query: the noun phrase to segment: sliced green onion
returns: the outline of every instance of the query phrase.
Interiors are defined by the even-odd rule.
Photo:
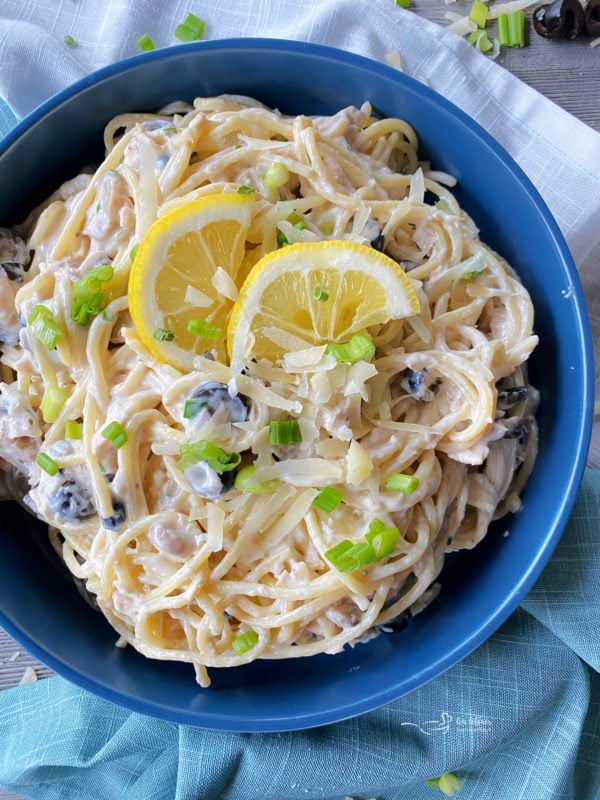
[[[483,272],[487,267],[487,262],[485,257],[482,252],[478,252],[447,269],[446,276],[448,280],[470,280]]]
[[[386,482],[385,488],[391,491],[408,494],[413,493],[417,488],[419,484],[419,480],[416,476],[403,473],[398,473],[397,472],[390,474]]]
[[[429,779],[425,781],[425,785],[431,788],[438,788],[445,796],[453,797],[457,792],[461,790],[462,786],[461,782],[454,773],[449,772],[441,775],[439,778]]]
[[[72,320],[80,324],[85,325],[90,321],[91,317],[97,316],[100,310],[104,298],[102,292],[90,296],[86,301],[74,301],[72,305],[70,315]]]
[[[72,284],[72,291],[73,301],[70,312],[70,316],[73,321],[83,325],[87,324],[92,316],[96,316],[100,311],[104,301],[104,297],[101,286],[112,279],[114,275],[114,268],[107,264],[102,264],[89,271],[84,277]]]
[[[525,42],[524,23],[524,12],[520,10],[506,14],[500,13],[497,18],[498,26],[498,39],[501,46],[516,47],[523,47]]]
[[[306,225],[301,215],[294,211],[292,211],[286,219],[298,230],[306,230]]]
[[[101,284],[110,281],[114,276],[114,270],[112,266],[108,264],[101,264],[91,269],[84,277],[72,284],[72,292],[75,297],[87,296],[101,290],[102,288]]]
[[[351,573],[376,560],[375,552],[372,545],[367,541],[358,541],[338,555],[333,560],[325,554],[339,572],[347,573]]]
[[[174,341],[177,335],[172,331],[167,329],[159,328],[153,332],[153,336],[156,340],[161,341]]]
[[[332,235],[335,229],[334,221],[327,219],[321,221],[317,224],[317,228],[326,236]]]
[[[368,530],[365,536],[366,541],[370,544],[374,552],[374,560],[379,561],[394,551],[399,535],[399,530],[396,526],[387,527],[380,519],[376,519],[371,522]]]
[[[249,465],[239,470],[234,481],[234,487],[240,491],[255,494],[264,494],[271,493],[277,489],[280,484],[280,480],[276,479],[260,482],[253,482],[252,477],[256,471],[255,465]]]
[[[279,248],[289,245],[289,242],[286,236],[282,231],[278,231],[276,237],[277,243]]]
[[[471,31],[466,40],[482,53],[486,53],[493,49],[493,45],[488,36],[487,32],[484,30]]]
[[[54,476],[58,473],[60,468],[58,463],[48,455],[46,453],[39,451],[36,457],[36,462],[40,468],[47,472],[50,476]]]
[[[51,310],[42,305],[37,305],[28,316],[28,323],[35,337],[49,350],[55,349],[63,333],[62,329],[55,321]]]
[[[341,492],[333,487],[326,486],[320,489],[319,493],[312,502],[313,506],[327,513],[333,512],[339,505],[343,498],[343,496]]]
[[[484,269],[478,270],[473,270],[465,272],[462,276],[462,280],[472,280],[477,277],[485,271],[485,267]]]
[[[180,449],[180,459],[177,465],[179,469],[183,470],[192,464],[201,461],[206,461],[209,467],[220,474],[236,469],[242,459],[240,453],[229,453],[221,448],[206,440],[200,440],[196,442],[189,442],[181,444]]]
[[[314,288],[313,293],[314,298],[320,301],[324,302],[329,299],[329,293],[326,287],[325,287],[320,284],[316,284]]]
[[[410,0],[395,0],[397,6],[407,9],[410,7]]]
[[[274,445],[286,445],[302,443],[302,436],[299,424],[297,420],[276,420],[269,423],[269,444]]]
[[[434,206],[438,209],[443,211],[447,213],[452,213],[452,209],[451,208],[446,200],[442,198],[435,202]]]
[[[139,48],[143,51],[150,51],[155,49],[154,43],[151,37],[147,34],[143,34],[137,41]]]
[[[185,401],[183,415],[184,419],[191,419],[195,417],[199,414],[202,409],[206,407],[207,403],[203,401],[198,398],[192,398]]]
[[[76,44],[76,42],[73,36],[69,34],[68,34],[63,37],[63,39],[65,44],[70,47],[74,47]]]
[[[216,326],[212,326],[208,323],[198,318],[193,318],[189,320],[187,327],[188,332],[196,335],[199,337],[207,339],[217,339],[221,337],[222,333],[222,329]]]
[[[101,435],[106,439],[110,441],[116,449],[119,449],[127,442],[128,438],[127,434],[123,427],[117,421],[113,421],[101,431]]]
[[[65,423],[65,439],[78,440],[83,438],[83,428],[82,424],[76,421],[70,420]]]
[[[255,192],[255,190],[253,187],[246,185],[240,185],[237,190],[237,193],[240,194],[244,195],[251,194]]]
[[[42,413],[43,418],[46,423],[52,423],[57,420],[64,405],[69,396],[69,392],[67,390],[57,386],[50,386],[45,391],[40,405],[40,409]]]
[[[253,629],[249,629],[244,633],[235,637],[232,641],[232,647],[238,655],[242,655],[255,646],[259,640],[258,634]]]
[[[132,247],[129,254],[131,262],[132,261],[133,262],[136,256],[139,249],[139,243]]]
[[[370,361],[375,354],[376,349],[369,337],[361,333],[357,333],[346,344],[330,343],[326,349],[326,353],[332,355],[338,363],[347,363],[354,364],[361,360]]]
[[[280,188],[289,180],[289,172],[287,166],[281,162],[273,162],[267,169],[263,178],[263,184],[266,189],[271,190],[275,190]]]
[[[479,28],[484,28],[486,24],[488,12],[488,7],[480,0],[474,0],[468,16]]]
[[[189,42],[194,41],[200,38],[204,32],[206,23],[201,19],[192,13],[188,13],[183,23],[176,26],[174,33],[177,38],[184,42]]]
[[[353,544],[350,540],[346,539],[340,542],[329,549],[324,554],[325,557],[335,568],[345,553],[347,553],[352,548]]]
[[[354,543],[346,539],[336,545],[325,552],[325,557],[338,571],[346,573],[353,572],[367,565],[381,560],[394,551],[399,535],[399,530],[395,526],[387,527],[380,519],[376,519],[371,522],[368,530],[363,539]]]
[[[165,133],[175,134],[178,130],[176,126],[170,126],[162,128],[162,132]]]

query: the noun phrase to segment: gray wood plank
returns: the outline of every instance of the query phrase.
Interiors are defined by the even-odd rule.
[[[502,48],[496,62],[542,94],[546,96],[596,130],[600,132],[600,47],[591,47],[589,37],[581,37],[573,41],[551,41],[539,36],[534,30],[531,21],[533,6],[525,11],[526,21],[526,46],[522,48]],[[461,0],[448,4],[440,0],[412,0],[411,9],[426,18],[445,26],[450,23],[443,17],[447,10],[467,15],[473,0]],[[496,22],[489,22],[490,37],[496,36]]]

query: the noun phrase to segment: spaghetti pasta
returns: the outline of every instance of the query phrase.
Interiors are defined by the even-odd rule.
[[[49,525],[59,554],[125,643],[151,658],[191,662],[201,685],[209,686],[208,667],[232,667],[258,658],[277,659],[333,652],[399,628],[433,598],[446,553],[475,546],[486,534],[491,521],[516,508],[536,455],[536,391],[527,383],[526,362],[536,344],[531,298],[509,265],[480,240],[476,226],[452,195],[453,179],[419,160],[416,132],[400,119],[376,119],[368,103],[325,117],[287,116],[246,97],[223,96],[170,106],[155,114],[120,115],[105,127],[106,161],[62,185],[19,231],[33,255],[31,265],[10,276],[5,258],[2,270],[0,422],[2,469],[26,477],[25,505]],[[253,186],[256,196],[245,247],[248,265],[289,241],[347,240],[379,248],[403,266],[417,292],[420,314],[367,329],[376,351],[371,361],[337,362],[325,351],[287,333],[280,361],[248,361],[241,372],[209,352],[197,357],[189,374],[157,361],[143,345],[128,313],[127,283],[133,247],[164,212],[195,197],[236,191]],[[112,278],[102,306],[84,326],[70,320],[74,284],[100,265],[110,265]],[[178,467],[182,444],[200,439],[242,459],[241,465],[220,473],[202,458],[186,470]],[[301,440],[285,445],[269,444],[269,422],[284,412],[300,422]],[[62,333],[50,351],[27,322],[38,306],[45,306]],[[273,160],[284,164],[289,177],[279,189],[264,189],[261,177]],[[49,420],[41,404],[51,387],[61,387],[66,399]],[[234,302],[240,287],[221,274],[219,291]],[[323,486],[337,490],[335,508],[321,507],[318,499]],[[393,475],[411,476],[408,492],[388,488]],[[250,455],[253,467],[250,484],[234,483]],[[45,453],[60,469],[51,475],[35,457]],[[115,421],[123,437],[111,440],[106,428]],[[367,553],[349,570],[348,553]],[[196,399],[197,414],[185,414],[186,402]],[[295,226],[289,215],[302,215],[303,226]]]

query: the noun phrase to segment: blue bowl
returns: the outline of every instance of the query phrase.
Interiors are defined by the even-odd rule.
[[[458,554],[445,564],[440,596],[399,635],[382,637],[338,655],[281,661],[264,661],[229,670],[212,669],[213,688],[200,691],[188,665],[147,660],[131,649],[116,649],[112,628],[80,598],[70,578],[44,543],[45,528],[14,504],[6,502],[1,526],[0,623],[19,643],[56,672],[93,693],[134,710],[183,724],[234,731],[285,731],[335,722],[377,708],[425,684],[453,665],[486,640],[512,612],[532,586],[556,546],[570,513],[585,463],[592,418],[592,346],[584,302],[576,271],[557,225],[532,184],[502,148],[471,119],[435,92],[397,71],[370,60],[322,46],[277,40],[246,39],[196,43],[142,54],[94,73],[46,102],[21,123],[0,143],[0,226],[17,223],[64,179],[101,157],[103,126],[117,112],[152,110],[172,100],[226,92],[251,95],[288,113],[321,114],[369,101],[385,115],[403,117],[417,129],[423,155],[458,179],[457,199],[478,224],[483,239],[510,261],[533,296],[540,344],[530,361],[530,379],[541,391],[539,454],[518,514],[494,524],[478,548]]]

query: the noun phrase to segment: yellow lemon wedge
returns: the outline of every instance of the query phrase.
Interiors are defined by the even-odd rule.
[[[254,200],[252,196],[235,194],[204,195],[172,208],[150,226],[134,256],[128,286],[129,309],[140,339],[159,362],[168,363],[184,372],[192,370],[194,355],[216,349],[219,360],[226,361],[226,329],[238,286],[244,277],[239,274],[245,254],[245,237],[250,225]]]
[[[290,343],[303,342],[308,346],[347,341],[355,334],[370,326],[415,315],[419,312],[420,304],[411,280],[394,260],[368,246],[341,240],[330,240],[321,242],[293,244],[263,256],[251,269],[245,280],[231,314],[227,334],[227,346],[232,366],[238,369],[248,358],[266,358],[274,362],[290,349]]]

